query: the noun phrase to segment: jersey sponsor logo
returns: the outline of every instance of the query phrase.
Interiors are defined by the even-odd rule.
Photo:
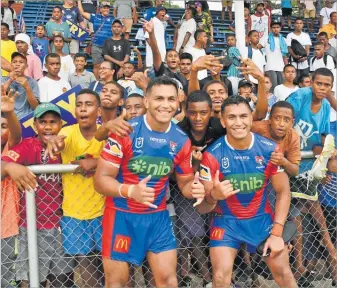
[[[264,174],[257,174],[252,173],[254,174],[236,174],[227,176],[226,179],[230,181],[233,186],[234,189],[240,189],[240,193],[246,193],[246,194],[250,193],[254,193],[258,190],[263,187],[264,181]]]
[[[272,146],[273,144],[273,143],[268,141],[262,140],[261,139],[261,143],[263,143],[269,146]]]
[[[221,228],[215,227],[213,229],[212,227],[211,236],[211,240],[222,240],[225,232],[225,230]]]
[[[139,149],[139,148],[143,147],[143,143],[144,139],[143,137],[140,137],[136,138],[136,140],[135,147]]]
[[[224,157],[222,160],[222,167],[225,169],[229,168],[230,165],[229,160],[227,157]]]
[[[9,150],[6,154],[6,156],[10,158],[14,161],[16,162],[17,160],[20,156],[18,153],[12,150]]]
[[[122,150],[120,144],[115,140],[111,138],[108,138],[107,143],[107,144],[103,150],[110,154],[117,157],[122,158],[123,156]]]
[[[250,157],[248,156],[242,156],[238,155],[240,156],[234,156],[234,159],[237,160],[244,160],[242,161],[246,160],[250,160]]]
[[[173,168],[173,163],[171,159],[160,157],[143,156],[139,156],[131,159],[128,164],[128,169],[133,173],[138,175],[145,176],[151,175],[153,179],[157,179],[168,175],[172,172]]]
[[[205,166],[201,164],[200,167],[200,171],[199,178],[202,180],[209,181],[213,180],[211,178],[210,168]]]
[[[175,153],[176,151],[177,145],[178,147],[177,143],[176,143],[172,141],[170,141],[170,151],[171,153]]]
[[[162,138],[160,138],[150,137],[150,141],[152,141],[160,144],[164,144],[168,141],[166,139]]]
[[[117,234],[115,239],[114,246],[113,250],[116,252],[121,253],[128,253],[130,248],[131,240],[131,238],[123,235]]]

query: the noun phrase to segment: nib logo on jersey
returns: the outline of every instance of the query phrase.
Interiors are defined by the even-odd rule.
[[[151,175],[153,179],[154,178],[157,179],[170,174],[172,170],[173,166],[173,162],[169,159],[160,157],[142,156],[139,156],[132,159],[128,164],[128,168],[131,172],[135,174],[144,176]]]
[[[235,175],[230,175],[225,178],[228,180],[230,180],[231,184],[232,184],[234,189],[240,189],[240,193],[250,193],[254,192],[262,187],[264,183],[264,175],[262,174],[243,174],[245,175],[239,174],[233,174]]]

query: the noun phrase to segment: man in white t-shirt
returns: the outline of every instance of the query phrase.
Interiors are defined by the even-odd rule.
[[[288,63],[287,55],[288,51],[286,40],[280,33],[281,29],[281,23],[277,21],[273,21],[271,24],[271,32],[268,37],[262,45],[265,49],[266,53],[266,60],[265,71],[271,79],[272,85],[271,91],[273,91],[276,86],[282,84],[284,80],[283,77],[283,70],[284,66]]]
[[[294,84],[294,81],[296,77],[296,69],[293,65],[289,64],[286,64],[283,71],[284,76],[284,80],[283,84],[276,86],[274,90],[274,95],[276,96],[276,100],[279,101],[283,101],[292,93],[298,90],[298,86]]]
[[[270,24],[270,18],[268,15],[264,14],[264,1],[258,1],[256,7],[256,12],[250,16],[250,21],[248,21],[248,31],[255,30],[259,32],[260,40],[260,44],[263,45],[263,44],[268,37],[269,30]]]
[[[242,54],[244,58],[248,58],[252,59],[255,64],[260,70],[263,74],[264,72],[264,68],[266,64],[266,58],[265,54],[262,50],[258,48],[259,40],[259,32],[255,30],[251,30],[248,34],[249,46],[245,47],[245,48]],[[249,75],[248,78],[252,83],[257,84],[258,84],[258,80],[253,77],[253,76]]]
[[[294,32],[292,32],[288,34],[286,39],[287,39],[288,50],[291,56],[291,63],[297,70],[297,76],[299,76],[305,74],[309,74],[309,66],[307,57],[302,57],[298,55],[295,54],[291,47],[291,43],[293,39],[295,39],[305,48],[307,56],[309,55],[310,47],[312,44],[310,37],[307,33],[302,32],[303,28],[303,21],[300,17],[295,20],[295,27]]]
[[[54,53],[49,53],[45,58],[45,66],[47,70],[47,75],[39,80],[38,84],[40,92],[40,102],[49,102],[71,89],[69,82],[64,80],[59,77],[59,74],[61,66],[61,59],[59,55]]]
[[[321,9],[320,14],[320,27],[321,29],[324,25],[329,24],[330,19],[330,15],[332,12],[336,12],[336,7],[334,10],[332,6],[332,2],[331,0],[327,0],[326,2],[325,0],[325,7]]]
[[[163,6],[157,6],[156,9],[156,16],[151,19],[153,22],[155,28],[154,30],[155,36],[157,43],[161,56],[163,63],[165,60],[166,52],[165,33],[165,29],[163,23],[165,16],[167,12],[165,7]],[[150,46],[148,42],[149,34],[145,33],[144,37],[145,37],[147,43],[146,44],[146,67],[152,67],[153,65],[153,54]]]
[[[8,0],[2,0],[1,3],[1,18],[3,23],[7,23],[10,31],[8,35],[10,40],[14,41],[15,35],[19,33],[17,18],[17,16],[15,10],[9,6]]]
[[[185,18],[182,22],[180,27],[178,30],[178,36],[175,44],[173,49],[174,49],[180,54],[187,50],[191,47],[193,47],[195,43],[194,34],[197,28],[197,26],[196,22],[194,18],[196,12],[194,8],[190,7],[191,8],[187,8],[185,14]]]
[[[55,53],[60,56],[61,62],[61,67],[58,75],[59,77],[67,82],[69,82],[70,76],[72,74],[76,71],[76,68],[74,64],[73,59],[71,55],[63,53],[64,42],[64,38],[60,35],[56,35],[53,39],[53,44],[55,49]],[[43,71],[47,71],[45,63],[45,59],[43,67],[44,65]]]
[[[206,55],[205,48],[207,44],[207,40],[208,40],[206,32],[202,30],[199,29],[195,32],[194,36],[195,40],[195,44],[194,46],[189,48],[184,51],[191,54],[193,58],[193,62],[197,60],[199,58]],[[198,80],[202,80],[208,76],[207,71],[205,68],[204,70],[198,71]]]

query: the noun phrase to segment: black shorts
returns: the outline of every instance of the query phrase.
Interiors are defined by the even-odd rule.
[[[282,8],[282,16],[291,16],[292,14],[292,8]]]

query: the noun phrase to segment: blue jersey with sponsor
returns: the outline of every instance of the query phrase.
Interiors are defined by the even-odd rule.
[[[203,154],[200,171],[200,179],[204,181],[212,181],[218,169],[220,181],[226,180],[230,180],[235,190],[240,188],[240,192],[224,200],[218,201],[217,212],[224,214],[226,218],[243,219],[250,219],[262,215],[273,214],[268,200],[266,188],[270,177],[278,172],[278,167],[270,162],[271,155],[275,150],[277,144],[268,139],[257,134],[252,133],[252,142],[249,148],[245,150],[236,150],[227,142],[227,136],[220,138],[209,147]]]
[[[285,100],[293,105],[295,114],[294,117],[295,118],[294,127],[300,138],[300,147],[301,151],[312,151],[315,146],[322,146],[322,135],[327,135],[330,131],[330,103],[325,99],[322,100],[322,104],[320,109],[317,113],[313,113],[311,109],[313,94],[311,87],[297,89],[297,91],[289,95],[289,97]],[[300,173],[304,172],[311,169],[314,159],[302,159],[300,166]]]
[[[109,162],[114,166],[119,168],[119,172],[116,178],[120,183],[131,184],[137,184],[149,175],[151,175],[151,179],[146,185],[155,189],[155,199],[153,203],[159,207],[154,209],[130,199],[118,197],[107,197],[106,206],[112,208],[119,210],[140,213],[149,213],[164,210],[166,209],[166,193],[169,182],[169,177],[173,171],[180,175],[188,175],[193,174],[191,162],[191,143],[187,135],[176,125],[171,122],[169,127],[166,132],[157,132],[152,130],[146,121],[146,115],[135,118],[129,121],[134,130],[129,136],[122,138],[110,133],[105,147],[101,155],[102,158]]]
[[[93,40],[92,41],[93,45],[100,47],[103,47],[104,43],[105,40],[111,38],[112,36],[112,32],[111,28],[114,18],[115,17],[107,16],[105,17],[100,14],[90,14],[90,20],[93,24],[94,32]]]

